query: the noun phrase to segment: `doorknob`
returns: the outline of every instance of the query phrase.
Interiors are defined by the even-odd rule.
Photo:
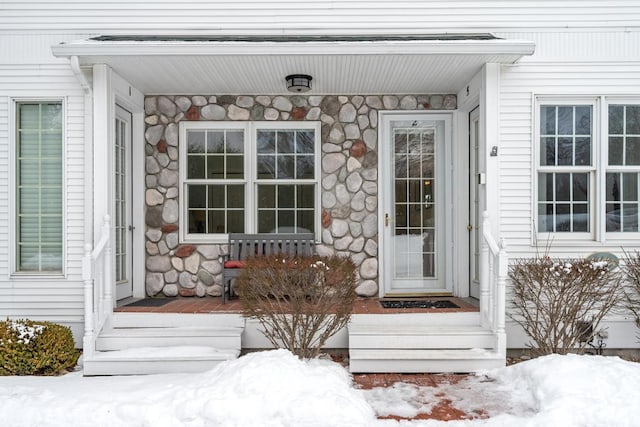
[[[472,231],[473,230],[473,226],[470,224],[468,224],[466,228],[467,228],[468,231]]]

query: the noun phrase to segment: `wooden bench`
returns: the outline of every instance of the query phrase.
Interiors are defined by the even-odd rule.
[[[228,237],[228,254],[220,257],[220,260],[223,266],[223,280],[222,302],[225,303],[225,296],[228,291],[230,299],[232,295],[231,280],[237,278],[242,271],[243,261],[250,257],[265,255],[284,255],[289,257],[314,255],[315,251],[315,237],[313,233],[286,234],[254,234],[230,233]]]

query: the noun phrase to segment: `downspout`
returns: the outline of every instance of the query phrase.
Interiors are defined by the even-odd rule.
[[[84,94],[84,154],[85,159],[84,166],[84,179],[85,183],[84,187],[85,197],[85,201],[90,201],[90,203],[85,203],[84,228],[85,238],[86,243],[94,244],[93,197],[93,172],[92,168],[93,162],[93,93],[92,86],[80,67],[78,56],[70,56],[70,65],[73,73],[82,87]]]
[[[74,55],[70,57],[70,63],[72,71],[78,80],[82,87],[85,95],[92,95],[92,90],[91,86],[82,71],[80,67],[78,57]]]
[[[93,95],[92,86],[80,67],[78,57],[74,55],[70,57],[70,66],[72,71],[82,88],[84,95],[84,159],[84,197],[85,203],[84,222],[85,250],[93,248],[94,243],[93,198]],[[92,334],[93,322],[92,318],[93,306],[93,301],[92,290],[86,289],[87,283],[85,283],[84,318],[85,328],[84,345],[91,345],[87,350],[90,354],[93,349],[93,338]]]

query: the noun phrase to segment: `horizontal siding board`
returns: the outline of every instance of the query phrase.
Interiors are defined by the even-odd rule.
[[[506,65],[502,67],[500,102],[500,206],[500,227],[502,236],[507,240],[509,253],[513,256],[519,255],[528,256],[536,253],[531,244],[534,219],[532,208],[534,202],[533,187],[533,156],[537,147],[532,134],[533,95],[576,95],[597,96],[601,95],[636,94],[640,100],[640,62],[582,63],[560,61],[556,63],[535,62],[533,58],[514,66]],[[599,242],[585,242],[564,247],[560,238],[553,241],[552,255],[556,256],[585,255],[597,251],[609,251],[620,252],[620,247],[609,243],[606,248]],[[640,248],[640,242],[626,242],[625,247],[633,249]],[[594,49],[603,49],[605,44],[601,41]],[[538,242],[544,248],[545,242]]]
[[[0,28],[23,31],[36,30],[86,30],[91,32],[145,30],[152,31],[158,28],[169,30],[189,29],[206,32],[215,29],[219,31],[234,31],[284,30],[303,32],[330,30],[341,30],[345,32],[361,29],[376,31],[387,29],[402,31],[446,30],[451,31],[467,29],[567,28],[628,27],[637,26],[640,8],[635,0],[607,1],[537,1],[533,0],[507,1],[477,1],[455,2],[420,0],[398,2],[365,0],[341,2],[327,0],[312,2],[286,1],[209,1],[205,0],[184,2],[147,0],[127,2],[27,1],[4,0],[1,7]]]

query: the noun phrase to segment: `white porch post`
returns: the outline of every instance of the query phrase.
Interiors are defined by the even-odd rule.
[[[93,181],[94,203],[93,217],[94,231],[94,242],[98,242],[105,233],[109,233],[111,238],[112,231],[110,226],[105,226],[104,218],[112,216],[112,205],[113,195],[111,182],[112,178],[112,157],[111,142],[113,138],[114,104],[111,86],[111,72],[109,66],[102,64],[95,64],[93,68],[93,131]],[[107,256],[105,260],[104,273],[105,282],[102,288],[103,294],[98,297],[104,305],[102,307],[106,314],[112,312],[113,302],[112,294],[113,262],[112,256]]]
[[[112,198],[111,177],[111,153],[109,149],[113,131],[111,124],[113,121],[110,71],[108,66],[96,63],[93,67],[93,110],[94,114],[93,121],[93,170],[94,212],[93,216],[94,228],[94,242],[99,241],[103,228],[103,218],[107,215],[111,215],[111,207],[109,202]]]
[[[500,110],[500,64],[494,63],[486,63],[482,71],[481,100],[480,120],[484,127],[485,154],[486,200],[485,208],[491,221],[491,230],[489,230],[493,236],[499,236],[500,212],[499,206],[500,196],[499,176],[500,136],[499,122]]]
[[[500,133],[500,64],[494,63],[487,63],[483,68],[481,76],[481,114],[480,118],[485,145],[484,157],[485,163],[485,194],[486,200],[483,227],[483,233],[487,233],[496,239],[500,239]],[[483,326],[490,326],[496,335],[496,349],[501,353],[506,352],[505,315],[505,302],[506,280],[508,264],[504,243],[500,240],[496,241],[499,247],[494,248],[492,253],[483,237],[481,252],[481,298],[480,302]]]
[[[506,358],[506,332],[505,327],[506,305],[506,280],[508,276],[508,257],[506,251],[506,242],[501,238],[499,242],[498,269],[499,269],[498,274],[496,310],[496,320],[497,348]]]

